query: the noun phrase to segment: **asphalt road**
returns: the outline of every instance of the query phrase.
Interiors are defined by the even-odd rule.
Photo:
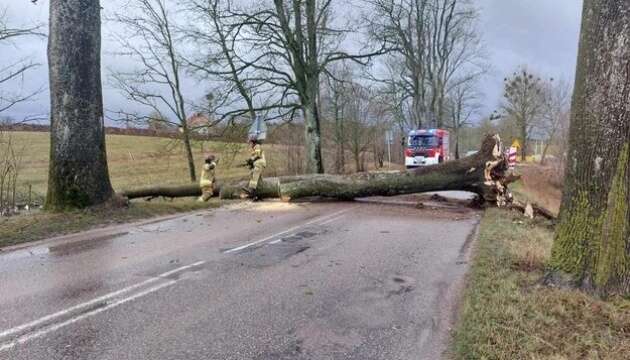
[[[437,359],[444,350],[458,294],[467,268],[467,255],[479,215],[461,207],[416,208],[402,204],[342,203],[286,204],[275,201],[235,206],[158,221],[106,229],[47,241],[20,249],[5,249],[0,252],[0,359],[336,359]]]

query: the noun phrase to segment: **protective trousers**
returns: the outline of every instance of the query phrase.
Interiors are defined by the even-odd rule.
[[[250,180],[248,186],[249,190],[256,190],[262,178],[262,174],[264,167],[262,166],[257,166],[255,163],[254,166],[251,170],[250,175]]]
[[[208,186],[203,186],[201,187],[202,193],[201,197],[198,199],[201,201],[207,201],[213,196],[213,192],[214,190],[212,185]]]

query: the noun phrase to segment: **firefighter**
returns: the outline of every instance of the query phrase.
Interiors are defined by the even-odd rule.
[[[200,178],[200,187],[203,194],[197,200],[201,202],[205,202],[209,200],[213,195],[215,179],[216,159],[214,155],[209,155],[205,158]]]
[[[266,164],[265,156],[261,146],[261,142],[256,136],[250,136],[249,141],[251,154],[247,161],[247,164],[250,169],[250,177],[248,185],[245,189],[246,196],[254,200],[258,200],[257,191],[258,186],[262,178],[262,174]]]

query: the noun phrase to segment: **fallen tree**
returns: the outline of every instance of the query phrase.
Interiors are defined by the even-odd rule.
[[[477,154],[457,160],[403,172],[391,172],[363,173],[351,175],[334,175],[320,174],[271,178],[264,179],[257,192],[261,198],[280,198],[286,201],[315,197],[323,197],[341,200],[351,200],[355,198],[373,196],[390,196],[422,192],[456,190],[470,191],[479,195],[482,200],[503,207],[512,202],[512,197],[507,185],[519,178],[507,174],[507,159],[503,151],[501,140],[498,135],[487,135],[483,141]],[[165,186],[151,187],[123,192],[122,195],[128,198],[179,197],[198,196],[202,193],[196,184],[177,186]],[[239,198],[244,183],[226,183],[215,186],[215,195],[225,199]]]

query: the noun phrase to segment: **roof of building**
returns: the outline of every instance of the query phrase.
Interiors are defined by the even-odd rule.
[[[200,127],[209,125],[210,122],[207,116],[202,113],[198,112],[195,112],[188,117],[187,121],[187,125],[191,127]]]

